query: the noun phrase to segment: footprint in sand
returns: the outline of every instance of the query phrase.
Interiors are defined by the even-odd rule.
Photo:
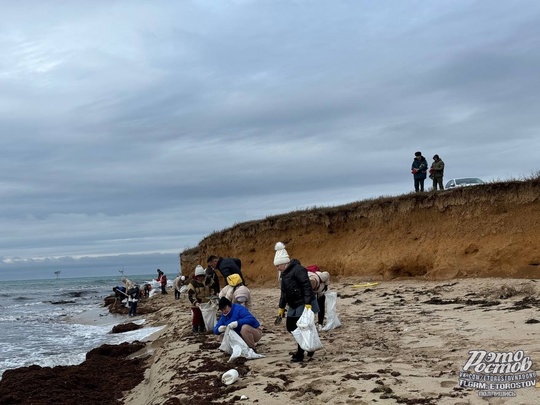
[[[447,381],[443,381],[440,383],[441,387],[446,388],[450,388],[458,385],[456,381],[446,380]]]

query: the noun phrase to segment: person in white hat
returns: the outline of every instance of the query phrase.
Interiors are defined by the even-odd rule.
[[[186,285],[190,282],[186,279],[186,277],[180,274],[173,280],[173,286],[175,294],[175,299],[180,299],[181,294],[180,290],[182,286]]]
[[[205,303],[210,300],[211,292],[212,279],[206,275],[205,269],[201,265],[197,265],[195,269],[194,275],[188,286],[188,298],[192,305],[191,309],[192,313],[192,327],[194,333],[202,333],[206,331],[204,320],[202,313],[199,307],[200,303]]]
[[[281,280],[280,284],[281,292],[279,303],[278,317],[284,317],[285,313],[285,307],[288,305],[286,324],[287,329],[290,333],[297,328],[297,322],[305,309],[312,309],[315,314],[319,312],[318,304],[309,279],[306,268],[296,259],[290,259],[283,243],[278,241],[275,246],[275,250],[274,265],[277,271],[281,272]],[[296,353],[292,355],[291,362],[302,362],[304,359],[304,351],[298,344]],[[308,352],[308,357],[312,357],[314,352]]]

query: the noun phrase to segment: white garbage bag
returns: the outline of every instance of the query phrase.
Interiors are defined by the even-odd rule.
[[[297,322],[297,328],[291,332],[293,336],[301,348],[308,352],[312,352],[324,348],[320,340],[315,323],[315,313],[310,309],[305,309]]]
[[[208,331],[212,331],[217,322],[217,308],[212,301],[211,302],[203,303],[199,305],[200,310],[201,310],[206,330]]]
[[[326,306],[326,317],[327,321],[326,325],[322,329],[323,331],[327,331],[332,329],[339,328],[341,324],[336,311],[337,296],[337,292],[325,291],[326,300],[325,298]]]
[[[264,355],[258,354],[251,348],[247,345],[240,335],[233,330],[234,329],[227,328],[225,332],[219,349],[231,355],[228,361],[229,362],[239,357],[244,357],[248,359],[256,359],[265,357]]]

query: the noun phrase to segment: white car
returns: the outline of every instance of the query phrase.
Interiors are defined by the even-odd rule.
[[[472,186],[486,183],[484,181],[478,178],[456,178],[448,181],[445,186],[445,189],[450,189],[458,187]]]

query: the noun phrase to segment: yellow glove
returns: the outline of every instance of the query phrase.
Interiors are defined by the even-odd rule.
[[[282,317],[282,319],[285,315],[285,309],[283,308],[279,308],[278,311],[278,317]]]
[[[306,311],[308,309],[310,309],[311,311],[312,307],[310,304],[306,304],[305,307]]]

